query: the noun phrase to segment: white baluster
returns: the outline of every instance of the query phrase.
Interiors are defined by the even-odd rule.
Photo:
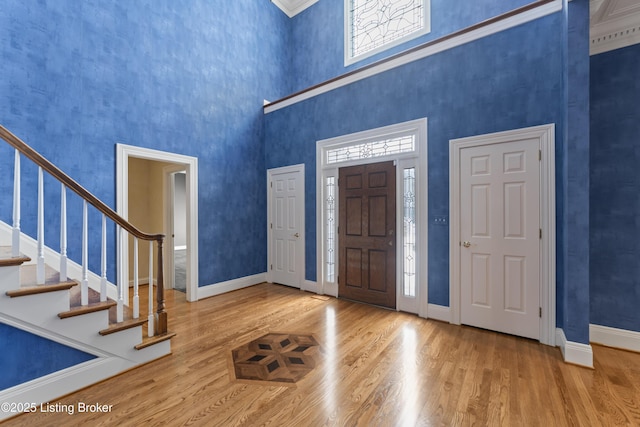
[[[66,188],[63,183],[61,186],[61,208],[60,245],[60,280],[62,281],[68,279],[67,272],[67,225]]]
[[[88,305],[88,206],[87,201],[84,201],[83,206],[83,220],[82,243],[82,269],[81,292],[81,305],[85,306]]]
[[[138,266],[139,262],[138,257],[138,238],[134,236],[134,285],[133,308],[133,318],[137,319],[139,316],[139,275]]]
[[[154,300],[153,283],[153,241],[149,241],[149,272],[148,307],[148,336],[151,337],[153,336],[155,331],[154,324],[154,319],[153,304]]]
[[[117,260],[118,267],[118,271],[121,272],[119,280],[117,286],[118,290],[117,309],[117,322],[122,322],[124,315],[124,290],[125,282],[126,278],[122,271],[123,266],[122,255]],[[126,242],[124,234],[124,230],[119,224],[117,228],[118,232],[118,243],[120,246],[120,254],[124,253],[123,249]]]
[[[13,217],[12,250],[12,256],[16,257],[20,255],[20,197],[21,199],[20,190],[20,153],[16,148],[15,152],[14,165],[14,183],[13,206]]]
[[[38,168],[38,195],[37,218],[37,257],[36,264],[37,262],[36,276],[37,284],[45,284],[45,273],[44,250],[44,194],[43,175],[43,171],[41,167]]]
[[[101,260],[101,274],[100,297],[100,301],[105,302],[107,298],[107,292],[106,288],[107,282],[107,236],[106,219],[106,215],[102,214],[102,237]]]

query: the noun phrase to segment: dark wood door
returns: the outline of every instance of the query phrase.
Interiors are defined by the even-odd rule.
[[[338,281],[340,297],[391,308],[396,308],[396,173],[393,161],[373,164],[340,168],[339,173],[339,274]]]

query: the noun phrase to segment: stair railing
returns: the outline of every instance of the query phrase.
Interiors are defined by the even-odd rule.
[[[66,190],[70,189],[83,199],[82,252],[81,305],[89,305],[88,290],[88,205],[92,206],[102,213],[101,277],[100,290],[100,300],[104,302],[107,297],[107,217],[117,225],[117,235],[122,243],[128,240],[127,232],[134,240],[134,273],[133,318],[139,318],[138,250],[138,240],[149,241],[149,289],[148,336],[167,334],[167,316],[164,303],[163,252],[164,234],[149,234],[142,232],[32,148],[0,124],[0,137],[15,149],[14,164],[13,216],[12,233],[12,256],[20,256],[20,173],[20,164],[21,156],[26,157],[38,166],[37,250],[36,263],[36,279],[38,284],[44,284],[46,280],[44,257],[44,194],[43,175],[45,171],[61,183],[60,266],[60,280],[67,279],[67,227]],[[117,282],[117,322],[124,321],[124,299],[126,282],[122,279]],[[153,306],[153,245],[155,241],[157,246],[157,273],[156,310],[154,314]],[[117,260],[119,267],[123,260]]]

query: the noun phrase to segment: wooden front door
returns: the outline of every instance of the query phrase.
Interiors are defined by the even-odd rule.
[[[338,284],[340,297],[391,308],[396,308],[396,174],[393,162],[380,163],[340,168],[339,173],[339,271]]]

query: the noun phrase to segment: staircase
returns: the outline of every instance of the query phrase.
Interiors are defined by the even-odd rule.
[[[141,232],[6,129],[0,125],[0,137],[15,149],[13,207],[13,225],[0,221],[0,322],[13,327],[95,356],[92,360],[0,391],[0,403],[31,402],[39,405],[171,353],[170,339],[176,334],[167,331],[167,314],[164,308],[162,261],[163,235],[152,235]],[[20,231],[20,157],[26,157],[38,166],[37,240]],[[55,251],[44,246],[44,200],[43,175],[46,171],[61,183],[60,250]],[[134,241],[134,277],[133,296],[129,298],[129,281],[120,278],[115,285],[107,281],[107,238],[117,239],[119,244],[128,241],[131,234]],[[83,198],[82,265],[67,259],[66,189],[70,189]],[[102,238],[101,275],[88,271],[87,249],[89,240],[87,210],[91,207],[102,213]],[[140,298],[138,279],[138,240],[148,241],[150,246],[148,297]],[[153,244],[157,247],[157,286],[153,286]],[[108,220],[116,224],[116,236],[108,236],[106,224]],[[17,414],[0,411],[0,421]],[[141,308],[148,316],[140,317]],[[116,259],[119,266],[122,260]]]

